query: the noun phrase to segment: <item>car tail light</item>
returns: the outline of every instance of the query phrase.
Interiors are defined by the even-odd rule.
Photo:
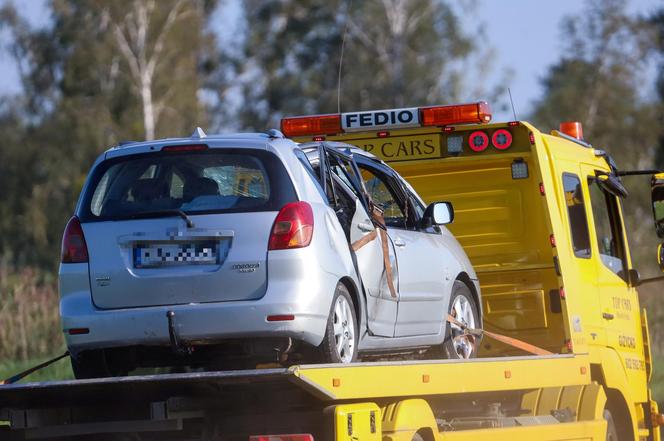
[[[306,202],[300,201],[286,204],[279,212],[275,220],[273,225],[268,248],[270,250],[276,250],[307,247],[310,243],[313,235],[314,221],[312,207]]]
[[[281,131],[288,137],[292,137],[310,135],[319,135],[336,134],[341,132],[341,114],[332,114],[328,115],[320,115],[285,118],[281,120]]]
[[[61,253],[61,263],[83,263],[88,262],[88,251],[82,228],[79,220],[77,216],[73,216],[67,224],[63,235]]]
[[[280,434],[278,435],[253,435],[249,437],[249,441],[314,441],[313,435],[309,434]]]

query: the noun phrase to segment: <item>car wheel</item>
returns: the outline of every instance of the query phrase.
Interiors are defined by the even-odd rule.
[[[450,301],[450,307],[448,313],[464,324],[469,328],[477,328],[480,322],[478,308],[469,287],[464,282],[456,281],[454,284]],[[479,343],[478,338],[472,335],[465,333],[461,327],[447,322],[445,340],[443,343],[443,352],[446,358],[451,359],[467,359],[476,357]]]
[[[613,417],[609,409],[605,409],[603,412],[603,417],[607,422],[606,441],[617,441],[619,440],[617,431]]]
[[[331,311],[328,320],[325,335],[322,343],[320,347],[323,362],[328,363],[349,363],[357,360],[358,333],[358,324],[355,312],[354,304],[349,292],[345,285],[339,283],[336,288],[332,303]]]

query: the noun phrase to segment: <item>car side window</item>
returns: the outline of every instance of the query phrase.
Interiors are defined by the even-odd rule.
[[[404,210],[399,201],[395,196],[392,190],[384,180],[384,179],[367,168],[360,166],[360,170],[365,184],[366,189],[375,204],[384,210],[384,217],[386,225],[390,227],[403,228],[407,228],[407,221]]]
[[[591,252],[588,226],[585,206],[581,182],[577,175],[569,173],[563,173],[563,180],[564,194],[567,208],[572,239],[572,244],[575,256],[582,258],[591,258]]]
[[[602,263],[613,272],[621,277],[625,278],[625,249],[623,241],[622,229],[618,220],[618,209],[616,197],[608,193],[601,188],[595,177],[590,177],[588,181],[590,200],[595,227],[595,232],[597,240],[598,248]]]

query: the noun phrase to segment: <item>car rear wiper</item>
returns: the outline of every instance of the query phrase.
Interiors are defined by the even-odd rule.
[[[149,211],[134,213],[123,218],[137,219],[141,218],[164,217],[168,217],[179,216],[185,221],[188,228],[193,228],[194,224],[191,219],[185,212],[179,209],[165,209],[163,210]]]

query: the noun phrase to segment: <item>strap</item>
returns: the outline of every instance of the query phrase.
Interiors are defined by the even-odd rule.
[[[373,240],[377,237],[377,234],[375,230],[371,232],[370,232],[351,244],[351,247],[354,252],[358,251],[361,248],[365,245]]]
[[[481,329],[469,328],[463,323],[457,320],[448,313],[447,321],[459,327],[468,333],[477,336],[484,335],[513,347],[535,355],[553,355],[553,353],[549,351],[530,344],[521,340],[499,334],[494,333]]]
[[[387,232],[383,229],[377,229],[380,231],[382,246],[383,255],[383,259],[387,281],[388,287],[393,298],[397,298],[397,293],[393,281],[393,273],[389,257],[389,250]]]

